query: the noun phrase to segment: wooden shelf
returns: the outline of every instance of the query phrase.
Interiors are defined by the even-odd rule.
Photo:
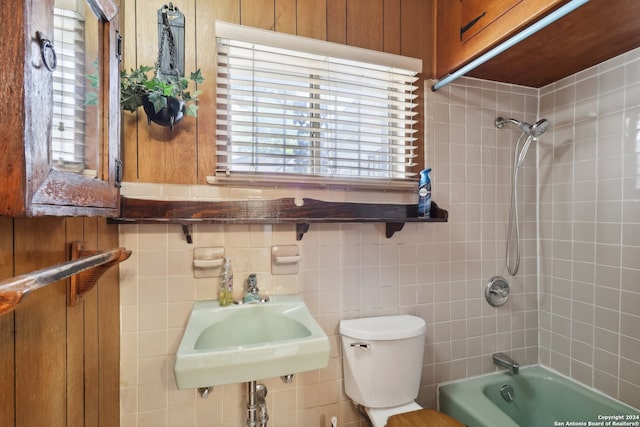
[[[109,223],[128,224],[155,224],[159,223],[187,225],[197,223],[248,224],[269,224],[296,223],[297,239],[301,240],[310,223],[344,223],[381,222],[386,223],[386,235],[389,239],[395,232],[400,231],[406,222],[448,222],[448,212],[432,201],[431,218],[417,217],[417,205],[339,202],[328,202],[311,199],[303,199],[298,205],[293,197],[273,200],[214,201],[172,201],[137,199],[121,197],[121,217],[108,219]],[[189,227],[183,227],[187,232]]]

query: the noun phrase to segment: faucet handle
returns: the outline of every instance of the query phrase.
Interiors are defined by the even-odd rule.
[[[247,293],[258,293],[257,281],[257,277],[255,273],[250,273],[247,279]]]

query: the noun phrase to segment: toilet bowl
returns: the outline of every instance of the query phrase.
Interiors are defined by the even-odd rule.
[[[418,317],[409,315],[397,315],[345,320],[340,322],[340,334],[342,338],[345,393],[358,405],[363,406],[374,427],[385,427],[388,418],[394,415],[418,410],[422,407],[415,402],[419,391],[423,359],[426,324],[424,320]]]
[[[434,427],[464,427],[462,424],[445,414],[429,409],[423,409],[415,401],[418,395],[421,377],[426,329],[426,322],[421,318],[409,315],[396,315],[346,320],[341,321],[339,331],[342,338],[345,393],[353,400],[354,404],[363,407],[373,427],[385,427],[389,422],[389,427]]]

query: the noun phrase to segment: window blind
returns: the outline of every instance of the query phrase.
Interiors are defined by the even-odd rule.
[[[228,174],[242,173],[288,176],[319,176],[324,178],[376,180],[405,180],[412,176],[416,149],[415,108],[417,74],[421,71],[421,60],[285,34],[217,22],[216,27],[218,58],[217,89],[217,172]]]
[[[84,120],[85,104],[84,33],[84,19],[77,11],[60,8],[54,8],[54,38],[58,60],[56,68],[53,73],[53,116],[52,139],[52,158],[56,161],[84,163],[85,156],[84,149],[85,133]]]

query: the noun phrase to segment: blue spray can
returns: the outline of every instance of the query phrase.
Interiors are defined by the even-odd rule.
[[[431,201],[431,183],[429,175],[431,168],[420,171],[419,191],[418,192],[419,197],[418,204],[418,216],[423,217],[430,217]]]

